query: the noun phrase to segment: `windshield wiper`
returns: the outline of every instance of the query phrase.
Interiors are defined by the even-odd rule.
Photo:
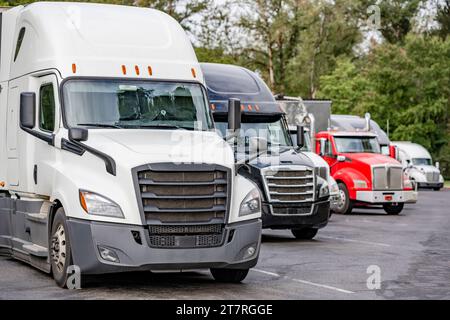
[[[121,129],[124,128],[118,125],[112,124],[94,123],[79,123],[76,125],[81,126],[97,127],[102,128],[112,128]]]
[[[157,124],[153,125],[139,125],[131,126],[137,128],[156,129],[174,129],[179,130],[177,129],[191,130],[195,130],[195,128],[191,127],[180,126],[176,125],[160,124]]]

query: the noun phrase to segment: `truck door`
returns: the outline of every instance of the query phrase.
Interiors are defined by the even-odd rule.
[[[34,82],[34,86],[33,90],[36,94],[36,130],[45,135],[52,137],[58,131],[60,111],[59,110],[58,85],[56,76],[52,74],[38,78],[38,81]],[[30,165],[33,167],[33,182],[35,193],[44,196],[50,196],[52,191],[52,176],[54,172],[54,164],[56,160],[56,152],[59,150],[42,139],[36,139],[33,161]]]
[[[317,140],[318,148],[318,153],[329,165],[331,170],[331,166],[336,163],[336,158],[333,153],[331,143],[329,139],[330,138],[321,138]]]

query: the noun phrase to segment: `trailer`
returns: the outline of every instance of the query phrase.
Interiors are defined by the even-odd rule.
[[[177,270],[209,268],[217,281],[241,282],[257,262],[260,245],[261,221],[261,203],[259,191],[254,183],[237,172],[232,148],[215,132],[201,69],[186,33],[174,19],[160,11],[144,8],[99,4],[38,2],[25,6],[18,6],[1,13],[0,96],[0,248],[2,252],[52,274],[57,284],[62,287],[67,286],[69,270],[85,275],[140,270]],[[240,110],[236,108],[235,117],[230,120],[230,128],[239,129]]]

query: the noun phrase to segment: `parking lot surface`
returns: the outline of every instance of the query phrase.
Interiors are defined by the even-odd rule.
[[[313,241],[299,241],[293,238],[289,231],[264,230],[260,261],[242,284],[226,284],[216,283],[207,271],[199,271],[168,273],[158,273],[144,272],[98,276],[90,279],[82,290],[64,290],[57,287],[51,277],[23,263],[4,257],[0,257],[0,299],[241,299],[450,299],[450,189],[438,192],[421,191],[417,205],[407,205],[400,216],[389,216],[379,209],[356,209],[352,215],[333,215],[328,226],[320,231]],[[380,285],[377,290],[378,278]]]

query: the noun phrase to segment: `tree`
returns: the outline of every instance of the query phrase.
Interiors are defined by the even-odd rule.
[[[437,6],[437,10],[436,21],[437,21],[439,25],[438,29],[436,33],[438,35],[443,39],[447,39],[450,34],[450,0],[443,0],[438,2]]]
[[[302,8],[305,13],[302,19],[295,55],[289,62],[286,83],[287,93],[291,95],[301,95],[305,97],[314,98],[319,87],[320,77],[331,73],[334,69],[336,65],[336,59],[341,56],[352,56],[355,45],[361,40],[361,33],[358,26],[358,17],[354,14],[357,2],[350,0],[337,0],[333,2],[325,1],[303,2]]]
[[[333,112],[349,114],[358,114],[362,116],[365,112],[370,112],[374,120],[384,127],[388,118],[390,123],[391,140],[406,140],[416,142],[430,150],[435,159],[441,161],[447,175],[450,175],[450,143],[449,117],[450,103],[450,39],[443,41],[436,37],[431,37],[411,34],[406,37],[403,45],[386,43],[377,47],[367,56],[353,62],[349,60],[340,60],[336,69],[331,75],[322,77],[322,86],[318,97],[329,98],[333,100]]]

